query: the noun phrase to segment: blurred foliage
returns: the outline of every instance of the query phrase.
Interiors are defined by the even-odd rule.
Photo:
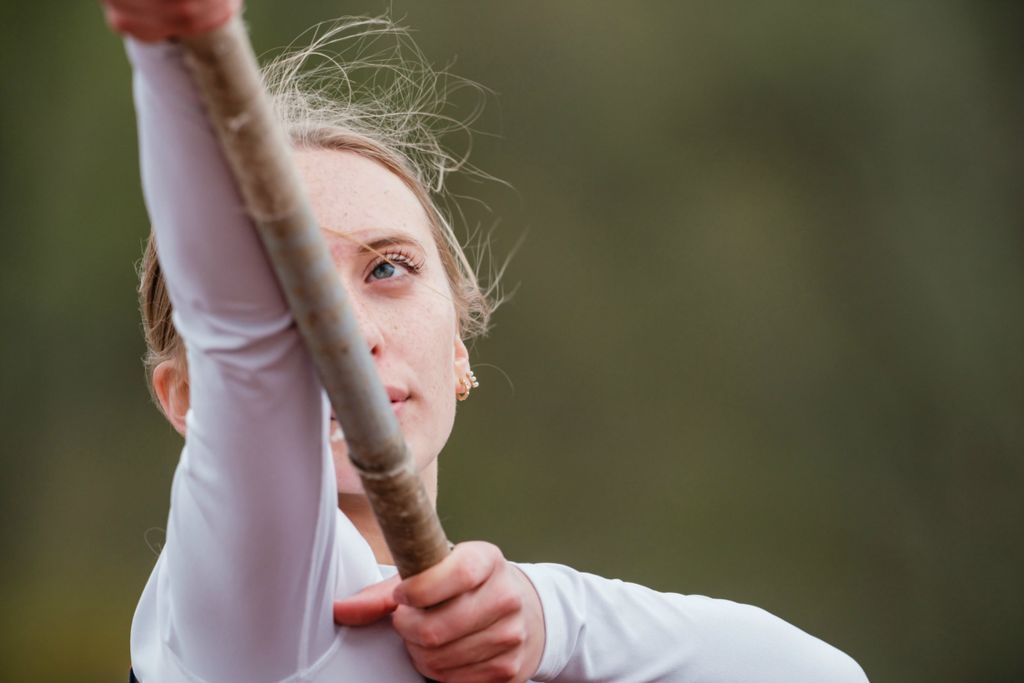
[[[1024,543],[1024,361],[1024,135],[1021,3],[609,2],[252,2],[247,16],[258,51],[285,44],[309,25],[342,13],[379,13],[392,5],[432,59],[495,90],[476,142],[476,163],[512,185],[457,181],[456,189],[492,207],[468,228],[491,229],[498,259],[524,237],[505,278],[514,295],[474,353],[483,386],[463,408],[443,463],[441,513],[453,539],[489,538],[518,560],[549,560],[674,591],[709,594],[757,604],[848,651],[876,681],[1024,681]],[[150,405],[143,381],[133,273],[147,225],[139,187],[127,62],[94,3],[4,3],[0,183],[7,228],[0,236],[3,451],[0,679],[105,681],[125,678],[130,620],[163,525],[179,440]]]

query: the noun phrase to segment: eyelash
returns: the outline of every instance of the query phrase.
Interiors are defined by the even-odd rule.
[[[422,270],[423,262],[404,250],[398,249],[395,249],[384,252],[370,264],[367,272],[366,279],[370,282],[373,273],[379,266],[385,263],[389,263],[406,269],[410,275],[416,275]],[[393,278],[385,278],[384,280],[395,279]]]

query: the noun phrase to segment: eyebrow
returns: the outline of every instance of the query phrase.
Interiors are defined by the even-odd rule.
[[[411,237],[399,235],[381,237],[367,242],[358,242],[358,251],[361,253],[378,253],[390,247],[397,246],[412,246],[422,251],[423,247],[418,240]]]
[[[395,246],[411,246],[422,252],[426,251],[422,244],[415,238],[397,233],[378,237],[365,242],[354,235],[326,226],[321,226],[321,230],[356,246],[358,254],[364,254],[368,253],[379,254],[383,250]]]

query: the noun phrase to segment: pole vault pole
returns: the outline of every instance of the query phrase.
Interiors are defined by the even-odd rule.
[[[225,25],[203,35],[182,39],[187,61],[251,217],[255,225],[345,435],[349,456],[359,475],[399,572],[405,578],[440,562],[449,553],[449,545],[432,504],[417,473],[385,391],[379,381],[369,351],[363,339],[292,159],[290,142],[274,116],[259,76],[257,61],[240,18],[236,16]]]

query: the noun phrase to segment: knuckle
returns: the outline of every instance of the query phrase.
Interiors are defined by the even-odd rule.
[[[482,565],[490,567],[495,565],[504,560],[504,557],[499,547],[491,543],[483,541],[477,541],[466,544],[467,548],[472,554]]]
[[[523,609],[524,603],[522,596],[518,593],[513,591],[508,591],[499,596],[495,601],[497,609],[501,612],[506,614],[518,612]]]
[[[432,681],[436,681],[439,683],[446,683],[452,679],[445,677],[440,671],[429,666],[424,663],[418,662],[414,660],[414,664],[417,671],[424,676]]]
[[[523,645],[526,641],[527,637],[525,628],[520,625],[516,625],[516,627],[509,629],[505,639],[506,644],[517,648]]]
[[[433,671],[438,671],[446,665],[447,661],[443,654],[436,650],[422,650],[419,660],[423,667]]]
[[[403,638],[407,634],[411,634],[413,628],[417,620],[414,612],[410,609],[404,606],[399,606],[392,615],[392,626]]]
[[[499,658],[491,663],[489,672],[493,680],[497,682],[499,681],[503,682],[512,679],[518,671],[514,658]]]
[[[482,541],[475,541],[462,544],[459,547],[466,562],[472,566],[478,574],[485,575],[491,571],[498,563],[505,560],[500,550],[496,545]]]
[[[525,628],[520,623],[513,623],[496,630],[493,635],[495,644],[507,649],[517,648],[524,644],[526,640],[526,635]]]
[[[407,581],[402,583],[402,591],[404,602],[409,606],[417,608],[426,607],[423,603],[423,598],[422,591],[417,583]]]
[[[468,557],[465,561],[459,563],[454,570],[456,581],[465,586],[472,586],[480,582],[477,577],[480,575],[479,563]]]
[[[425,577],[418,576],[405,580],[400,584],[405,601],[409,606],[421,609],[431,606],[433,600],[431,599],[432,587],[437,583],[436,579],[426,580]]]
[[[484,542],[483,544],[482,542],[484,555],[490,560],[495,561],[495,562],[504,560],[503,554],[498,546],[493,544]]]
[[[434,668],[430,663],[428,657],[429,650],[409,642],[405,642],[406,649],[416,669],[425,675],[429,675],[427,669],[433,670]]]
[[[436,648],[445,643],[441,630],[438,626],[426,621],[422,621],[413,630],[414,641],[426,648]]]
[[[179,0],[170,12],[170,18],[176,28],[180,30],[187,31],[195,30],[201,27],[207,19],[211,9],[211,3],[198,2],[195,0]]]
[[[425,651],[421,649],[407,646],[407,649],[415,667],[420,673],[434,680],[440,680],[439,670],[429,659]]]

